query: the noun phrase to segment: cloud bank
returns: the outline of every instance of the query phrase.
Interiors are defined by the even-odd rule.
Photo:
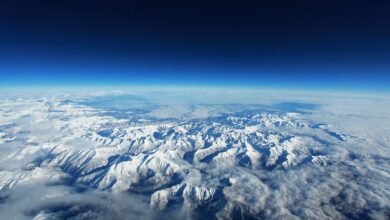
[[[313,104],[305,104],[286,98],[286,102],[273,105],[268,104],[163,104],[130,95],[114,95],[97,97],[93,96],[79,97],[64,95],[48,97],[2,98],[0,105],[0,217],[6,219],[173,219],[241,219],[287,218],[292,219],[387,219],[390,215],[390,168],[389,131],[390,113],[382,108],[390,105],[387,99],[376,100],[373,105],[368,99],[347,99],[325,98],[319,99]]]

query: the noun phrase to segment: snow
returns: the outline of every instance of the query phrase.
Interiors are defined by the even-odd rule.
[[[101,192],[120,193],[134,192],[149,195],[148,205],[165,212],[173,206],[179,206],[189,212],[198,208],[205,208],[220,218],[230,218],[238,209],[249,216],[322,219],[327,218],[342,218],[352,215],[359,216],[358,208],[378,210],[371,216],[383,216],[390,207],[390,190],[388,184],[390,180],[390,126],[390,105],[387,99],[376,101],[350,99],[346,101],[323,99],[324,107],[309,113],[279,110],[272,106],[265,110],[263,106],[240,107],[225,105],[162,105],[147,112],[126,111],[127,117],[117,117],[121,110],[108,110],[86,105],[79,101],[69,102],[69,96],[53,96],[45,98],[33,97],[0,100],[0,191],[11,194],[27,185],[37,184],[47,188],[54,184],[77,188],[81,186]],[[40,219],[50,214],[38,211],[34,217]],[[348,197],[348,201],[343,201],[342,196]]]

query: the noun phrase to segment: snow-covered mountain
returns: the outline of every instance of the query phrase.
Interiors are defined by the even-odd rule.
[[[156,108],[143,112],[132,111],[125,113],[116,109],[99,108],[80,102],[54,97],[47,98],[3,99],[0,104],[0,168],[0,188],[3,195],[0,200],[6,204],[16,190],[27,185],[35,185],[77,187],[65,192],[61,196],[72,194],[81,189],[118,194],[140,195],[146,197],[146,206],[158,213],[173,213],[180,209],[179,218],[218,218],[222,219],[241,218],[312,218],[316,219],[373,217],[388,216],[390,197],[389,185],[390,173],[385,169],[390,168],[389,150],[386,145],[383,155],[357,153],[345,146],[352,145],[358,147],[364,145],[375,146],[371,142],[323,121],[314,120],[305,112],[253,107],[232,111],[233,107],[223,106],[213,109],[211,116],[190,118],[178,117],[154,117],[149,112],[157,112]],[[40,219],[53,218],[58,210],[41,205],[25,212],[25,216]],[[91,217],[81,208],[73,217]],[[207,106],[189,106],[194,112],[205,111]],[[371,215],[368,209],[375,206],[377,212]]]

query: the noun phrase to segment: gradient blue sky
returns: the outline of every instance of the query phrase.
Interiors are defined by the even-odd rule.
[[[324,2],[302,1],[274,1],[266,3],[258,1],[233,2],[229,1],[172,1],[156,2],[148,1],[141,3],[137,1],[116,2],[92,1],[7,1],[3,2],[0,11],[0,87],[35,86],[130,86],[139,85],[160,86],[218,86],[307,89],[377,91],[390,91],[390,81],[390,3],[386,1],[328,1]]]

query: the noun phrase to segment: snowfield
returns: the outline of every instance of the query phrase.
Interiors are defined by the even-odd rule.
[[[390,101],[385,98],[376,100],[366,99],[321,97],[321,103],[308,107],[297,102],[284,102],[280,104],[157,104],[138,99],[126,102],[126,96],[103,94],[84,98],[60,95],[20,97],[4,97],[0,99],[0,219],[117,219],[132,218],[155,219],[199,219],[204,218],[219,219],[390,219]],[[124,103],[130,108],[118,107],[117,103]]]

